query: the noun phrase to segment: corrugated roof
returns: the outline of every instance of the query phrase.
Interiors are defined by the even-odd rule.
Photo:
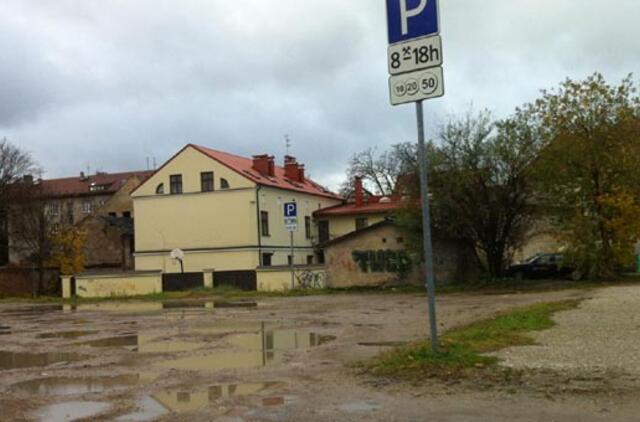
[[[153,171],[131,171],[133,172],[113,173],[101,173],[80,178],[80,176],[64,178],[43,180],[40,185],[43,191],[44,195],[51,197],[68,197],[73,196],[96,195],[112,194],[118,191],[130,178],[135,176],[143,182],[149,178],[153,173]]]
[[[279,166],[275,166],[275,177],[265,176],[253,169],[253,161],[252,159],[212,149],[202,146],[190,144],[192,147],[252,181],[257,184],[287,190],[305,193],[312,195],[327,197],[339,200],[343,198],[306,177],[304,182],[293,181],[285,177],[285,169]]]

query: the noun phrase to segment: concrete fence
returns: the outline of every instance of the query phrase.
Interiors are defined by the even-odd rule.
[[[162,293],[162,271],[151,271],[149,272],[123,273],[109,274],[84,274],[73,277],[67,276],[62,276],[62,289],[64,298],[69,298],[75,293],[78,297],[91,298],[95,298],[121,296],[137,296]]]
[[[294,279],[292,284],[290,267],[286,266],[272,267],[261,267],[256,270],[258,291],[285,291],[294,288],[322,288],[326,287],[325,274],[325,266],[294,266]]]

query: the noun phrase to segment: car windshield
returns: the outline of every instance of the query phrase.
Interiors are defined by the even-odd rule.
[[[541,254],[537,254],[533,256],[526,259],[521,262],[525,264],[526,264],[534,262],[536,260],[542,256]]]

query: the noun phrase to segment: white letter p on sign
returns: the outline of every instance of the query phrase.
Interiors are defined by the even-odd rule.
[[[408,34],[408,19],[414,17],[422,13],[427,5],[428,0],[420,0],[419,4],[416,8],[408,10],[407,7],[407,0],[400,0],[400,10],[401,16],[402,32],[403,36]]]

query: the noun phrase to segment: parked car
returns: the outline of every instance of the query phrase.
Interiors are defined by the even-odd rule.
[[[580,276],[575,269],[563,264],[564,258],[562,254],[538,254],[518,264],[510,266],[505,273],[507,277],[519,279],[533,279],[556,278],[572,278],[576,281]]]

